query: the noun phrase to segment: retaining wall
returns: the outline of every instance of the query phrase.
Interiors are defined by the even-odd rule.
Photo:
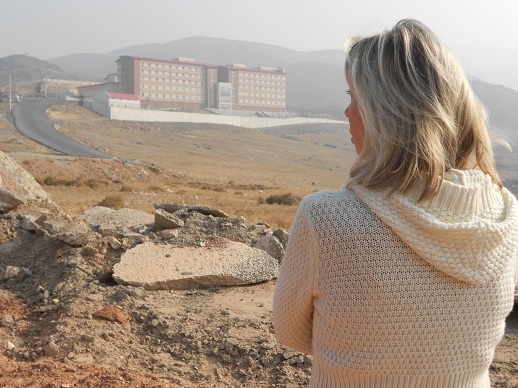
[[[290,125],[309,123],[344,123],[344,121],[326,119],[314,118],[295,117],[282,119],[283,118],[271,118],[239,116],[230,116],[210,114],[203,114],[180,112],[175,112],[140,109],[136,109],[117,107],[111,107],[110,114],[110,119],[117,120],[152,122],[182,122],[201,123],[222,124],[248,128],[263,128]]]

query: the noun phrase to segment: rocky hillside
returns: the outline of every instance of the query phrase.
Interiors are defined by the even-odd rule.
[[[312,358],[281,346],[274,337],[271,314],[274,281],[289,235],[284,229],[272,229],[264,222],[252,224],[242,217],[231,218],[218,208],[155,203],[155,214],[124,208],[119,210],[99,206],[87,209],[80,216],[72,217],[59,210],[34,179],[7,156],[1,154],[0,222],[0,386],[18,387],[69,386],[215,387],[296,387],[308,384]],[[509,322],[506,334],[497,352],[491,371],[493,387],[514,387],[517,382],[518,328]]]
[[[0,385],[13,381],[7,371],[15,362],[51,362],[48,367],[55,375],[48,380],[68,384],[94,384],[106,378],[105,372],[93,371],[87,366],[115,368],[111,374],[121,374],[109,385],[115,387],[138,381],[145,386],[176,386],[189,387],[212,386],[298,386],[307,382],[312,359],[280,346],[274,338],[271,320],[271,292],[288,236],[283,229],[272,231],[266,223],[250,224],[242,217],[233,219],[220,210],[199,206],[156,204],[156,215],[129,209],[114,210],[104,207],[91,208],[75,219],[63,213],[44,195],[31,196],[30,191],[17,193],[5,185],[2,192],[0,228],[0,336],[6,359],[0,367]],[[17,378],[24,387],[31,377],[30,373]],[[38,190],[36,181],[26,180],[25,185]],[[40,376],[37,384],[43,384],[46,377]],[[161,266],[161,271],[153,272],[153,268]],[[19,364],[18,374],[25,364]],[[144,274],[147,280],[139,283]]]

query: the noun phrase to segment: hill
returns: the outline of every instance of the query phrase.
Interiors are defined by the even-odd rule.
[[[0,82],[4,83],[8,81],[10,75],[16,74],[16,80],[21,82],[26,81],[31,81],[40,80],[44,77],[48,76],[55,77],[64,77],[67,73],[57,65],[32,57],[24,55],[14,55],[3,58],[0,58]]]

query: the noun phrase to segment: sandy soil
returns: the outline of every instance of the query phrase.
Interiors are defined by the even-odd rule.
[[[61,282],[51,276],[54,270],[71,267],[60,258],[78,257],[61,246],[55,246],[51,251],[41,250],[41,270],[29,285],[11,281],[0,284],[0,387],[161,387],[171,386],[194,387],[294,387],[304,385],[309,377],[311,359],[280,346],[274,339],[271,321],[271,304],[274,281],[253,286],[220,288],[207,290],[149,291],[143,296],[108,281],[93,280],[80,271],[70,270]],[[60,207],[72,217],[110,196],[120,196],[126,207],[153,212],[153,202],[180,202],[218,207],[235,217],[244,217],[250,222],[265,221],[273,227],[289,227],[297,206],[269,205],[263,202],[269,195],[290,192],[298,196],[342,185],[354,155],[342,128],[336,127],[257,131],[218,127],[112,122],[77,107],[56,107],[49,113],[62,132],[117,156],[117,160],[93,160],[56,155],[42,146],[20,136],[5,118],[0,117],[0,147],[33,174]],[[509,317],[506,333],[496,353],[491,372],[493,387],[518,387],[518,311]],[[0,235],[3,241],[15,235],[17,218],[3,217]],[[122,314],[120,321],[98,318],[95,314],[107,305],[116,306]],[[95,257],[84,265],[95,266]],[[38,239],[30,249],[38,250]]]

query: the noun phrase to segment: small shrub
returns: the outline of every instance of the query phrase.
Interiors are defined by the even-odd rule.
[[[120,191],[123,192],[131,192],[136,191],[133,189],[135,188],[131,186],[126,184],[123,184],[121,187]]]
[[[275,204],[286,205],[291,206],[296,205],[300,202],[301,198],[292,194],[293,193],[284,193],[286,194],[273,195],[269,196],[265,200],[267,204]]]
[[[88,188],[94,189],[98,188],[100,183],[97,179],[93,178],[90,178],[83,182],[85,186],[90,187]]]
[[[120,195],[115,195],[113,196],[109,196],[105,197],[102,201],[98,203],[98,206],[101,206],[111,208],[115,210],[121,209],[125,206],[123,197]]]
[[[75,186],[79,183],[77,179],[68,180],[66,179],[59,179],[52,176],[48,176],[44,178],[43,183],[48,186]]]
[[[158,186],[149,186],[148,189],[149,191],[154,192],[162,192],[165,190],[162,187]]]

